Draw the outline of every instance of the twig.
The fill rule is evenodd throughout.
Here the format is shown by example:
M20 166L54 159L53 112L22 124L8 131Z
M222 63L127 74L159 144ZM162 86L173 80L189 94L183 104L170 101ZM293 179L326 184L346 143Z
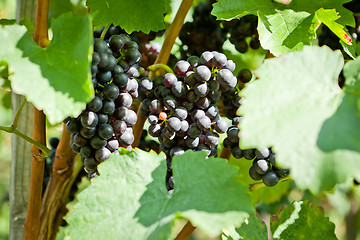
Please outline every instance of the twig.
M156 64L149 66L147 69L150 71L156 72L157 70L162 69L166 71L164 72L172 73L174 74L173 70L168 66L165 64Z
M12 123L12 127L16 129L17 127L20 115L27 101L26 98L24 98L18 110L17 109L16 115L15 115Z
M101 34L100 39L104 40L104 38L106 34L106 32L107 32L111 25L111 23L109 23L104 29L102 33Z
M40 150L41 149L44 154L44 158L45 157L49 156L51 152L47 147L31 138L25 134L17 130L17 126L21 112L26 103L26 100L25 97L16 113L15 117L14 117L12 125L9 127L0 126L0 130L10 133L12 133L22 138L27 141L33 145L37 146Z
M189 238L193 232L193 231L197 228L193 226L189 220L179 233L175 239L176 240L185 240L189 239Z

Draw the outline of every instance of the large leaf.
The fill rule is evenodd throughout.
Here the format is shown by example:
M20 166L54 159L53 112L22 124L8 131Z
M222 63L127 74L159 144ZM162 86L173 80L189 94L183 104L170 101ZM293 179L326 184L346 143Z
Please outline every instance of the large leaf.
M330 27L330 29L342 39L347 42L350 40L344 33L342 29L344 25L354 26L355 22L351 11L346 9L341 5L351 0L322 0L318 1L308 0L293 0L290 5L286 5L274 4L267 0L256 1L256 0L241 1L231 0L221 0L215 4L212 13L219 19L224 20L228 20L241 17L248 14L258 15L259 19L258 29L260 42L263 48L268 50L277 57L280 54L303 49L303 45L310 45L312 40L316 37L315 33L320 20ZM323 11L316 12L323 7Z
M341 17L340 18L337 22L342 25L348 25L354 27L355 27L355 20L352 12L344 7L343 4L344 4L351 1L352 0L319 0L315 1L311 0L292 0L292 2L286 7L295 11L305 11L310 13L314 13L321 8L328 9L336 9L336 13L337 11Z
M306 12L295 12L292 10L285 10L281 11L277 10L276 13L269 15L264 15L259 12L259 20L258 27L259 37L261 44L264 49L268 49L276 56L282 53L284 53L302 49L304 45L310 45L311 41L315 38L315 30L319 22L314 17L314 15Z
M106 26L111 23L115 25L120 25L126 32L130 33L134 31L141 31L147 33L151 30L156 31L161 30L165 28L164 21L164 13L166 13L166 0L130 0L132 1L124 0L87 0L87 6L89 6L94 15L94 21L96 25L104 25Z
M9 71L12 87L15 92L23 95L39 109L43 110L51 123L56 123L61 121L67 116L77 116L85 107L86 103L90 101L94 93L89 70L91 60L92 44L92 35L91 20L88 16L76 17L69 13L52 21L53 38L51 42L46 48L42 48L36 45L29 34L27 34L25 27L16 25L0 27L0 37L2 40L0 47L0 60L6 61L9 66Z
M338 86L338 77L344 63L340 51L332 52L328 47L305 47L302 52L296 52L281 56L275 59L268 59L257 72L259 79L249 84L243 91L244 100L239 112L245 117L240 124L241 132L241 145L245 148L268 147L272 146L277 155L277 160L280 165L290 168L292 177L300 188L309 189L314 193L331 188L337 183L343 182L350 176L360 176L360 120L357 114L357 96L351 92L343 92Z
M220 0L212 6L215 7L211 13L220 20L230 20L235 18L239 18L248 14L252 14L256 15L259 11L263 14L271 14L275 12L275 8L271 0L249 0L245 1L231 0Z
M223 228L234 225L239 226L248 215L254 211L250 201L250 197L246 194L247 189L236 180L237 169L227 163L226 159L214 158L205 159L205 153L188 151L180 157L175 157L172 164L175 187L173 194L169 195L165 186L165 179L167 168L164 154L158 155L153 152L148 153L140 150L136 150L119 156L113 155L105 162L99 166L100 176L94 179L91 185L79 195L79 203L75 206L75 210L67 219L69 225L66 230L66 235L74 239L154 239L158 240L167 239L172 239L172 230L174 219L183 218L190 220L192 224L210 235L220 235Z
M336 236L334 233L335 228L335 224L329 221L329 218L325 217L323 212L318 208L310 206L302 201L298 202L295 201L289 206L285 208L280 212L278 216L272 219L271 228L274 240L281 239L281 240L290 239L305 239L328 240L337 240Z

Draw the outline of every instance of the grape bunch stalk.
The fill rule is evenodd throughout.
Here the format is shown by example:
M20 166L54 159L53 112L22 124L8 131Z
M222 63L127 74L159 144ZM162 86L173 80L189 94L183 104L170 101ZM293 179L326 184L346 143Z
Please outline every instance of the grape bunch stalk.
M97 38L94 39L94 50L91 68L92 80L95 91L95 97L86 105L86 109L76 118L72 118L66 122L66 129L72 134L70 144L73 151L79 154L90 179L91 178L97 176L97 165L102 162L108 159L111 153L118 153L118 148L122 147L130 149L134 139L132 127L137 122L137 115L133 110L129 109L132 105L133 99L138 97L138 83L136 79L139 75L137 64L141 61L141 53L139 52L137 43L131 40L129 36L125 34L113 35L107 41Z

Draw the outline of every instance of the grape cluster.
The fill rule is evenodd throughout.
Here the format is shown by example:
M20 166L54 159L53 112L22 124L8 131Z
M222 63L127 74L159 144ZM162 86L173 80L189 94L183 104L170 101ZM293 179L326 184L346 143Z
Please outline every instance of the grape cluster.
M132 41L128 35L121 34L119 35L113 35L109 38L108 43L98 38L94 39L94 50L91 69L93 85L96 93L94 98L86 105L86 109L76 118L71 118L66 125L67 130L72 133L70 144L73 151L80 154L81 159L90 178L97 175L97 165L109 158L110 153L114 153L118 152L118 147L131 148L134 138L132 127L137 122L137 116L135 112L129 109L132 105L133 99L138 97L138 83L135 77L139 76L137 64L142 59L136 42Z
M214 51L212 50L221 51L223 43L224 43L227 37L227 32L221 27L220 22L215 19L217 18L211 15L212 4L216 2L212 0L199 3L194 9L193 16L193 22L186 22L183 26L180 32L179 37L182 43L182 57L193 55L199 56L203 52L207 50Z
M171 159L175 156L179 156L189 149L196 151L205 151L208 156L217 156L217 147L220 141L219 134L227 132L228 125L227 122L219 116L219 110L217 104L223 92L227 92L236 87L237 83L237 78L232 74L235 67L233 60L228 60L224 54L216 52L211 52L207 51L202 53L200 58L195 56L188 57L187 61L181 60L177 62L174 68L174 73L167 73L163 76L157 77L151 80L147 78L143 78L139 83L140 96L143 101L140 110L143 115L149 115L148 120L150 124L148 131L149 135L159 138L161 150L167 155L169 174L168 172L169 186L171 189Z
M151 31L147 34L140 31L138 32L132 32L130 35L131 40L132 40L138 44L138 49L142 55L142 59L139 63L140 66L145 68L153 64L161 48L161 46L157 43L151 43L151 41L158 37L162 36L165 32L165 30L161 30L157 32ZM126 34L125 30L118 26L111 25L105 34L104 39L107 43L111 37L111 36L115 35ZM95 31L93 36L99 38L104 28Z
M290 173L290 169L282 169L277 166L275 159L275 153L269 148L259 149L241 149L239 146L239 130L238 125L241 121L241 117L235 117L233 120L233 125L228 128L227 132L227 136L223 142L224 147L230 149L233 156L238 159L243 158L253 161L253 165L250 167L249 172L250 177L254 180L262 180L265 185L270 187L276 185L281 178L287 177Z
M257 16L253 15L248 15L239 19L235 19L228 21L223 22L223 26L227 31L230 35L229 40L234 45L236 50L241 53L247 53L249 46L253 49L257 49L260 48L260 43L258 34L257 29L257 25L258 21ZM247 39L250 38L250 41L248 45Z

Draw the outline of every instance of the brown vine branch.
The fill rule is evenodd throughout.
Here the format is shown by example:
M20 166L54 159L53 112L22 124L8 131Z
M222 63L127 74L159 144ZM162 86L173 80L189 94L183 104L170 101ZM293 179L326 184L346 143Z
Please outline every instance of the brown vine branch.
M179 233L174 240L185 240L189 239L193 232L193 231L197 228L193 226L190 221L188 221Z
M227 159L229 160L231 156L231 151L229 149L224 147L221 152L220 157L221 158Z
M42 156L42 151L36 146L32 144L31 152L32 156L29 197L27 215L25 222L25 240L31 240L38 239L38 235L40 224L41 198L42 192L43 178L44 164L45 162ZM45 116L43 112L38 110L34 106L33 131L33 139L41 144L46 145L46 141Z
M193 0L183 0L171 25L166 33L163 45L158 56L157 57L154 64L167 64L172 48L184 22L184 20L191 6L192 6ZM142 116L144 115L140 113L141 103L137 112L137 123L133 126L134 138L134 142L132 146L137 148L147 116ZM153 75L150 75L151 80Z
M31 153L32 155L31 171L30 180L29 197L27 214L25 222L25 240L33 240L38 239L38 235L40 226L40 222L41 200L43 180L44 163L42 155L42 151L36 146L32 145ZM49 0L38 0L37 3L35 26L33 38L38 45L45 48L49 43L48 34L48 20ZM46 147L46 118L44 113L34 107L33 130L33 139Z
M42 203L41 220L39 240L47 240L54 236L59 226L60 221L55 221L59 215L63 216L63 212L62 210L65 204L65 200L69 193L69 190L78 172L73 170L74 166L75 153L72 150L69 143L71 135L66 129L64 124L62 135L58 147L57 147L50 180L46 189Z

